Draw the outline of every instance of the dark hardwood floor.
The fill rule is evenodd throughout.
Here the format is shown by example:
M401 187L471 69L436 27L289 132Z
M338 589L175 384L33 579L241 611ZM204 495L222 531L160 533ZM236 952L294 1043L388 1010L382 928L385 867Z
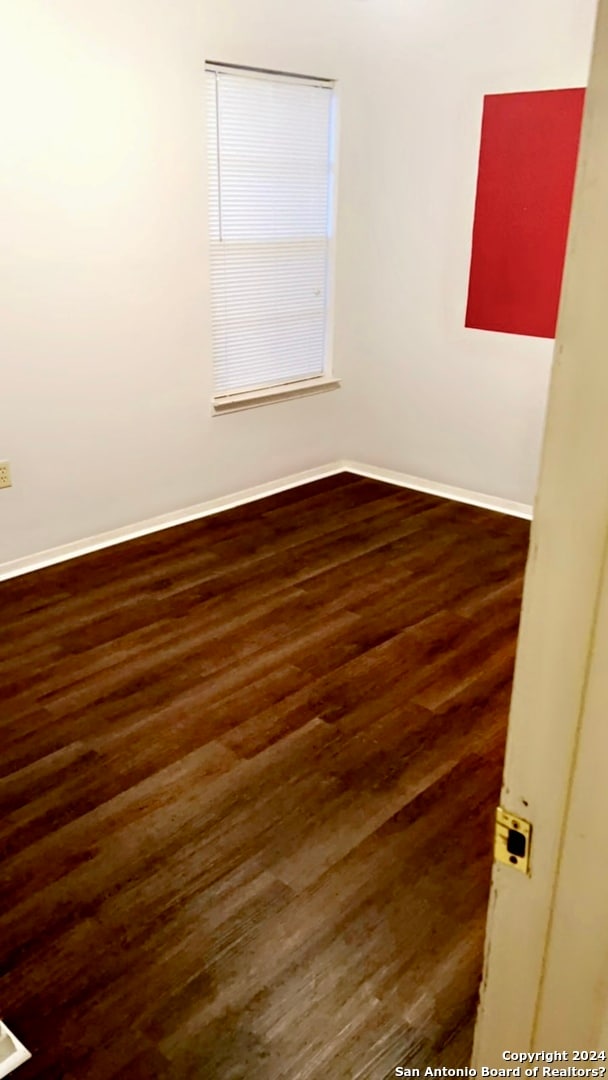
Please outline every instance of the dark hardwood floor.
M464 1065L470 1053L490 875L494 808L498 798L528 527L526 522L344 474L1 584L2 643L0 666L1 820L0 1015L35 1055L16 1075L21 1079L104 1080L109 1077L220 1080L384 1080L397 1066Z

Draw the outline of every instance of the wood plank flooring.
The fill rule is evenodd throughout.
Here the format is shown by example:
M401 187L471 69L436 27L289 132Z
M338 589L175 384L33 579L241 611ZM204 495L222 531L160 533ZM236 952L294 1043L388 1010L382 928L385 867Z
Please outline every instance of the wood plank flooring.
M21 1080L92 1080L160 1078L211 1080L385 1080L397 1066L464 1065L470 1052L489 884L494 809L498 796L528 531L526 522L344 474L1 584L2 649L0 653L0 1014L35 1056L17 1074Z

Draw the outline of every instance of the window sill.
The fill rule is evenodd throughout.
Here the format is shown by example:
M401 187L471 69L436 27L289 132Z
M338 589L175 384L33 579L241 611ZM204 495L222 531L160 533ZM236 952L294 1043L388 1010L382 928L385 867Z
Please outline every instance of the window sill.
M249 391L239 394L219 396L212 399L212 409L213 415L220 415L270 404L281 401L308 396L334 390L340 387L340 381L333 377L305 381L266 388L258 391Z

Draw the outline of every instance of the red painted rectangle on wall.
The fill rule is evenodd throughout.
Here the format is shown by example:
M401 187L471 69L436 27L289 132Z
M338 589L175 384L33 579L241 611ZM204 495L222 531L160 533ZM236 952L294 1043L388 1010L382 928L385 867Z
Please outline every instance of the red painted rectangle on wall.
M585 89L573 89L488 95L484 100L480 154L466 322L467 327L549 338L555 334L581 127Z

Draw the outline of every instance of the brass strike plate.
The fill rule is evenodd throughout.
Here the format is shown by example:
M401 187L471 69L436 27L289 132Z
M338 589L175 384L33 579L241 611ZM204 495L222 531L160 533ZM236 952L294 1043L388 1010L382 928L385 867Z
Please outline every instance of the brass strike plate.
M507 812L503 808L499 807L496 812L496 821L494 854L495 860L510 866L529 876L530 870L530 851L532 826L528 821Z

